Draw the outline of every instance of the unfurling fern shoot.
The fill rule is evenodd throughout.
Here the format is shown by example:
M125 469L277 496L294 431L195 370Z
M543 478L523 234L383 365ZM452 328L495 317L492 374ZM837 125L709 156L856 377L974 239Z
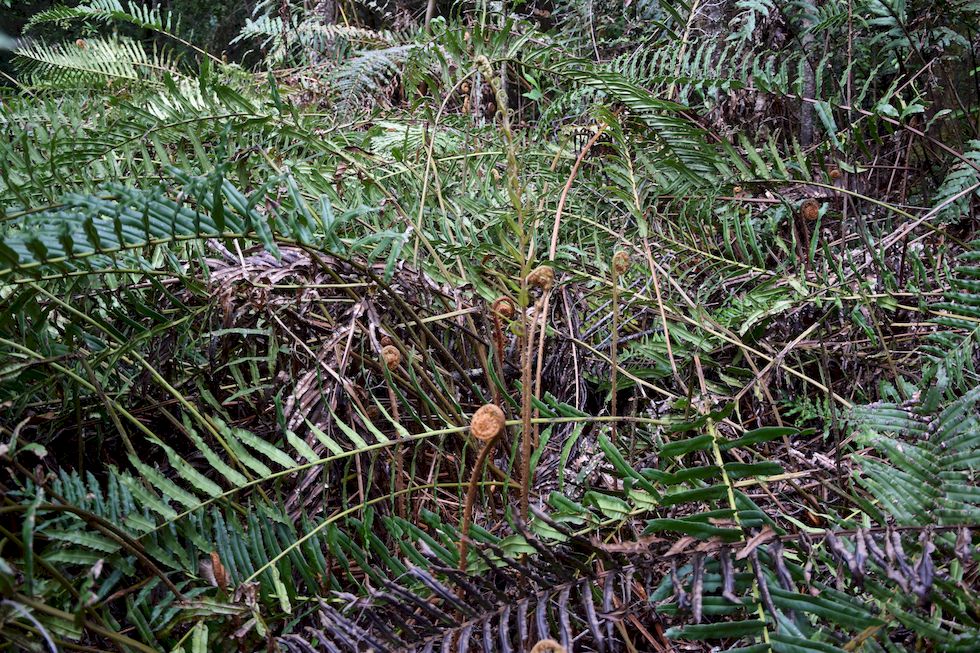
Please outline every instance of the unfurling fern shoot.
M478 455L469 480L464 508L459 547L459 569L465 572L467 565L467 540L472 518L473 508L476 496L477 483L487 459L492 453L500 436L505 430L506 418L502 409L494 404L485 404L476 411L471 419L470 431L474 438L485 443Z
M401 361L401 355L398 349L392 345L385 345L382 350L382 357L386 367L391 371L397 369Z
M554 269L547 265L541 265L532 270L527 277L527 285L537 288L543 291L547 291L551 289L554 284L555 276Z
M808 221L815 221L818 219L820 210L820 204L815 200L811 198L806 200L801 204L800 213L803 218Z
M566 653L567 649L556 641L551 639L544 639L538 641L531 650L531 653Z
M490 441L497 437L505 425L505 417L501 408L493 404L486 404L477 410L474 414L471 421L471 434L477 439L484 442Z

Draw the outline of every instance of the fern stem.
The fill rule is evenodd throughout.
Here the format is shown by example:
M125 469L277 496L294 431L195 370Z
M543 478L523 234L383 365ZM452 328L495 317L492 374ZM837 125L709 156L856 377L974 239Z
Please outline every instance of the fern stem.
M391 499L392 495L384 495L360 502L356 505L336 513L325 519L298 539L287 546L278 554L254 571L243 583L252 582L278 562L289 555L294 551L331 524L368 507ZM425 490L435 490L445 488L459 488L463 484L459 482L435 482L422 485L415 485L395 493L396 498L399 494ZM506 485L499 481L481 481L477 484L485 487Z
M507 430L503 428L499 434L484 445L478 455L471 472L468 484L461 527L461 535L458 548L459 556L459 571L466 572L467 567L467 560L468 538L480 476L487 460L491 455L500 439Z
M85 628L112 641L117 645L123 647L130 647L146 653L157 653L154 649L138 641L107 628L98 625L84 618L81 625ZM76 623L76 615L56 609L41 601L37 601L27 596L18 593L13 595L13 600L29 607L33 610L59 619L66 623Z
M396 514L402 518L407 518L407 502L404 492L405 488L404 465L404 443L400 441L393 445L393 454L395 466ZM398 405L398 399L392 384L391 373L386 364L382 364L389 400L391 416L395 424L401 424Z
M611 265L612 283L612 318L610 352L610 363L611 367L610 382L610 414L612 418L617 418L618 406L617 390L618 380L618 339L619 317L619 280L620 276L615 262ZM614 420L611 424L610 440L614 445L617 441L617 424Z
M712 418L707 415L706 420L706 428L712 440L712 452L715 464L720 471L722 481L726 489L727 499L735 523L741 532L741 542L746 540L744 528L741 521L736 500L734 486L728 474L720 446L722 438ZM765 582L764 578L758 573L753 582L752 594L756 601L756 610L762 625L763 639L766 644L771 646L768 626L761 596L760 583ZM700 358L696 354L694 361L700 386L702 401L706 400L708 393ZM777 616L773 615L774 621Z
M525 522L528 518L530 489L532 472L530 463L532 444L532 353L534 349L534 336L539 317L545 301L546 295L535 303L534 310L530 323L524 322L527 326L521 346L521 412L522 424L521 447L521 476L520 515Z

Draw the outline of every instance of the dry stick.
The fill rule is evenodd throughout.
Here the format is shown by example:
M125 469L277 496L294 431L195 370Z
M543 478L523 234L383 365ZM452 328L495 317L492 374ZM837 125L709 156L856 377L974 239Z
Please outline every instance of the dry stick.
M549 261L554 262L556 257L559 231L563 212L567 196L583 162L588 153L602 135L608 126L604 123L586 144L578 155L561 193L556 211L552 236L549 248ZM540 397L541 383L541 362L544 343L545 329L542 329L541 341L539 347L536 392ZM545 296L543 312L546 316L549 309L550 293Z
M797 345L806 338L822 324L822 321L817 321L791 341L766 364L734 397L733 402L737 404L741 398L773 368L783 361L790 351Z
M528 324L526 310L521 310L521 317L523 334L518 343L520 351L521 385L521 472L520 476L521 488L519 502L521 519L527 521L530 487L530 473L531 403L531 371L530 350L533 345L534 326L537 320L537 310L535 310L530 324ZM529 287L526 274L522 274L520 292L522 304L529 296ZM539 308L536 302L535 309Z

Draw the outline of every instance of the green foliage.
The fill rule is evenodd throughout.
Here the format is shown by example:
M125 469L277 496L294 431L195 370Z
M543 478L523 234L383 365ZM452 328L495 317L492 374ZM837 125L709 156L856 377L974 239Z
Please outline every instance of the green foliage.
M503 17L491 4L415 25L424 5L260 3L234 43L255 50L241 63L228 63L187 41L187 14L143 3L94 0L36 11L15 51L15 74L0 101L0 633L24 650L254 651L525 650L550 637L569 650L821 652L974 651L979 635L975 534L978 521L980 242L975 240L978 152L971 56L979 15L971 2L940 9L928 3L558 3L546 30L518 7ZM470 416L488 401L504 407L509 424L492 444L469 437ZM542 263L557 270L554 288L534 288L527 275Z
M56 87L76 85L85 86L119 80L135 82L164 71L175 75L179 74L165 55L147 52L140 44L132 40L116 38L98 39L79 40L76 44L62 43L49 46L42 43L30 43L17 50L22 75L36 84L44 82Z

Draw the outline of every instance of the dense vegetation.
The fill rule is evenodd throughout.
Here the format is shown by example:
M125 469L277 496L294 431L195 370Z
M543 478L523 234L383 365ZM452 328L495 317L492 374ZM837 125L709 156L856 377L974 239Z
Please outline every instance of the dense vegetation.
M980 5L967 1L563 0L541 4L261 0L247 17L236 3L86 1L63 4L0 1L0 9L25 20L9 30L0 112L0 651L717 651L800 653L980 650L978 335L980 331L980 85L976 77Z

